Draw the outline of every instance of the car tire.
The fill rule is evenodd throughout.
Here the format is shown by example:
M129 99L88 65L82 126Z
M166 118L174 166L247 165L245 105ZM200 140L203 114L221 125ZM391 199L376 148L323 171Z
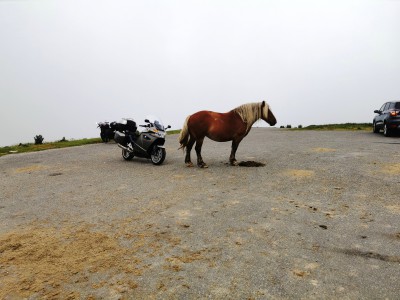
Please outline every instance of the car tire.
M391 135L391 130L388 128L386 122L384 125L383 132L385 137L390 137Z
M373 132L375 133L379 133L380 131L381 130L377 127L375 121L373 124Z

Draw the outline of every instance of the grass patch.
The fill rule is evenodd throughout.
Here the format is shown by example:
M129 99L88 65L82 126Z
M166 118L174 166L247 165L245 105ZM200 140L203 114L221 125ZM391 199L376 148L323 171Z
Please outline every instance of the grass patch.
M85 139L66 141L50 142L37 145L32 143L22 144L10 146L0 147L0 156L8 154L20 153L40 151L51 149L64 148L69 147L80 146L90 144L100 143L102 142L100 138L91 138L89 139Z
M177 134L180 133L181 130L171 130L167 131L168 136L169 135L173 134Z
M311 125L301 128L297 128L294 130L372 130L372 123L344 123L342 124L335 124L315 125Z

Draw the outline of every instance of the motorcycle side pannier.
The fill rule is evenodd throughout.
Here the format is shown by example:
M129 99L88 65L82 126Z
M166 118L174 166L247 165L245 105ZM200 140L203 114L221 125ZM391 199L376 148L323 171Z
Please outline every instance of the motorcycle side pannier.
M118 131L116 131L114 137L115 142L116 142L122 145L126 145L127 143L127 139L125 134Z

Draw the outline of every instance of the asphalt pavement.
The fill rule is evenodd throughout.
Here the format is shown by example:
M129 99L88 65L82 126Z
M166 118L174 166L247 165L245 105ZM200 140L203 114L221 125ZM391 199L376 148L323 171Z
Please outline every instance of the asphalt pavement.
M0 158L0 277L0 299L19 299L65 298L74 299L400 299L400 293L400 184L400 138L363 131L303 131L269 128L253 128L240 145L236 155L238 161L253 161L265 164L259 167L229 166L230 143L219 143L205 139L202 155L209 168L186 168L176 135L168 135L166 144L167 158L161 166L152 165L150 160L135 158L131 161L123 161L119 148L113 142L32 153L8 155ZM193 150L192 157L194 163L196 157Z

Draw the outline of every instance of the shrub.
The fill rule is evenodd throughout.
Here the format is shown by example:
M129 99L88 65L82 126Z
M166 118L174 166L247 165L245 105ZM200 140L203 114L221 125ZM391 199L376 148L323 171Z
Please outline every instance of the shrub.
M286 128L292 128L292 126L291 125L287 125Z
M43 135L37 135L34 137L35 143L35 145L42 144L44 139L42 136Z
M298 126L299 130L300 129L304 127L301 125Z

